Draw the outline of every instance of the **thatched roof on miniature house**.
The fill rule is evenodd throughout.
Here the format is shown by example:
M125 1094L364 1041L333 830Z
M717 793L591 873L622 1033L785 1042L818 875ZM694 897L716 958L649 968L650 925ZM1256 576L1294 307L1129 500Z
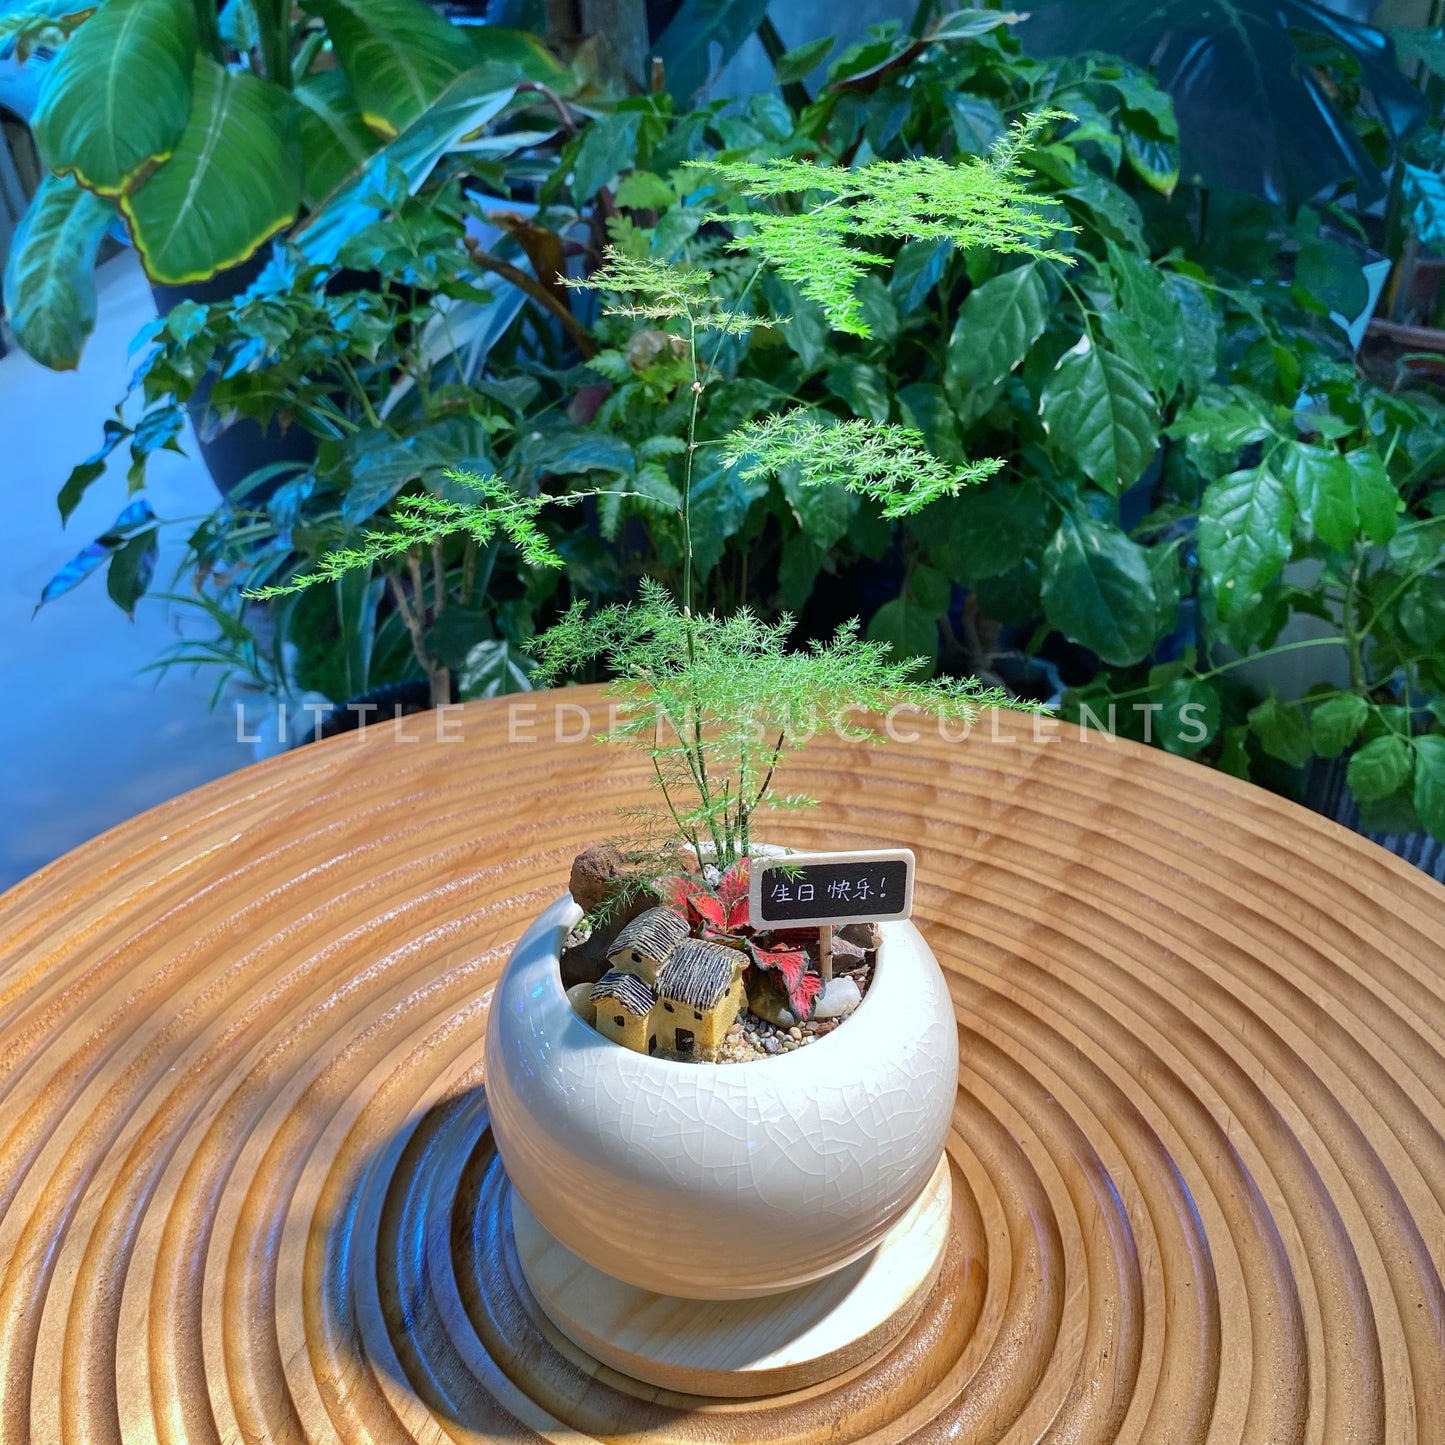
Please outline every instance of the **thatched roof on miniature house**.
M670 908L659 906L644 911L622 928L608 949L608 956L613 957L621 953L634 951L653 962L660 963L666 959L677 944L689 934L689 925L683 916Z
M678 945L657 974L656 997L680 1003L695 1009L711 1008L721 1001L732 984L737 970L746 958L739 950L711 941L690 938Z
M605 999L613 1000L634 1016L640 1017L649 1013L656 1001L655 993L647 984L633 975L616 970L609 970L593 985L590 997L595 1004Z

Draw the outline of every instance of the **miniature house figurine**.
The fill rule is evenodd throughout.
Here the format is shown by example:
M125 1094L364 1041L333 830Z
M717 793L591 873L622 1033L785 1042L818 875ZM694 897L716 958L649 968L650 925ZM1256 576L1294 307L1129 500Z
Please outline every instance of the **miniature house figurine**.
M613 969L603 975L592 987L591 996L595 1010L594 1026L597 1031L614 1042L639 1052L655 1052L657 1045L656 1035L649 1023L656 1001L653 988L632 974Z
M652 1017L657 1049L683 1054L709 1056L719 1047L746 1000L742 977L747 958L741 951L716 942L690 938L677 945L658 972L656 982L656 1002Z
M658 970L676 947L689 933L687 919L671 908L659 906L645 910L621 929L608 952L610 968L634 975L650 986L655 985Z

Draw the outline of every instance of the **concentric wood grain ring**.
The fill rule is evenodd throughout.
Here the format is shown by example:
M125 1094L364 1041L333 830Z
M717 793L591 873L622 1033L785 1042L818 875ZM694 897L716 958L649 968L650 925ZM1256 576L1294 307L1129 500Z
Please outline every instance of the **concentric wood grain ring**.
M644 776L624 750L556 740L550 697L509 724L507 703L477 704L447 722L461 742L399 741L387 725L249 769L140 817L52 865L0 901L0 1442L404 1442L549 1440L1047 1442L1207 1445L1442 1445L1445 1434L1445 890L1364 841L1262 792L1154 751L1007 718L962 744L927 737L878 750L820 739L785 783L825 799L815 813L786 816L786 841L809 847L908 844L919 854L918 918L947 972L957 1007L962 1075L952 1142L956 1235L939 1288L916 1324L882 1360L826 1385L775 1400L703 1404L592 1373L536 1316L498 1216L503 1196L488 1128L481 1043L490 983L527 919L562 889L573 852L613 828L612 807L642 794ZM598 694L580 689L564 700L606 720Z

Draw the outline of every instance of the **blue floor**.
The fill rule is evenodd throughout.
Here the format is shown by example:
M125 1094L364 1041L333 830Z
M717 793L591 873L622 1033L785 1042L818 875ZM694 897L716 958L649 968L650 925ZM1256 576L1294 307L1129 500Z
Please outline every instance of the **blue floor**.
M154 313L152 298L134 257L126 252L101 268L99 322L76 373L53 374L14 350L0 361L0 471L5 481L0 517L0 690L6 706L0 732L0 889L136 812L252 761L252 746L238 741L233 699L210 710L214 676L173 670L161 678L138 671L177 636L178 619L160 602L143 600L132 622L109 600L101 574L31 617L43 585L66 560L109 525L127 502L124 447L62 530L54 497L72 465L93 452L129 374L127 347L134 334ZM149 471L151 503L163 518L203 515L215 505L215 493L188 434L182 441L190 456L158 454ZM162 548L156 583L169 583L177 567L179 527Z

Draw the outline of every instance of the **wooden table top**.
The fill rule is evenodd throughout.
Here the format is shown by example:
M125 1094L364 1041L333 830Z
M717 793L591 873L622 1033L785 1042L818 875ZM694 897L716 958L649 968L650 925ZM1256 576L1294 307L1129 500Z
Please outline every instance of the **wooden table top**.
M501 1226L480 1053L491 982L528 919L564 889L573 853L614 830L613 806L643 795L644 772L626 749L563 740L606 712L593 690L472 705L449 715L444 742L429 715L332 741L245 770L150 811L56 862L0 901L0 1442L410 1442L651 1438L674 1441L1142 1442L1146 1445L1442 1445L1445 1423L1445 889L1367 842L1272 795L1155 751L1009 716L961 744L934 737L878 748L822 740L791 763L782 787L822 797L813 813L780 815L778 838L805 847L911 845L919 859L916 917L946 970L957 1007L962 1078L952 1142L957 1230L939 1291L891 1354L829 1385L774 1400L706 1405L595 1377L538 1325Z

